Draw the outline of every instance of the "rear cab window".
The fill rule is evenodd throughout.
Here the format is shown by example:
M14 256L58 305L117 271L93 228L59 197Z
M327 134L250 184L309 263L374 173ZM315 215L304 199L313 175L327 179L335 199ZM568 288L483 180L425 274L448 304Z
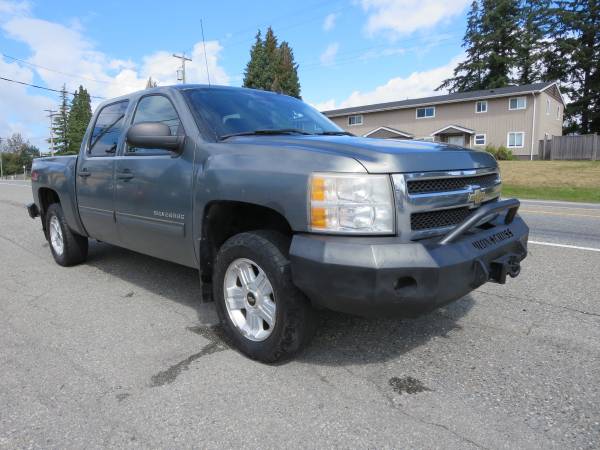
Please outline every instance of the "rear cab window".
M88 150L88 155L92 157L101 157L114 156L117 150L119 140L123 131L125 116L129 101L125 100L104 106L98 115L91 134Z

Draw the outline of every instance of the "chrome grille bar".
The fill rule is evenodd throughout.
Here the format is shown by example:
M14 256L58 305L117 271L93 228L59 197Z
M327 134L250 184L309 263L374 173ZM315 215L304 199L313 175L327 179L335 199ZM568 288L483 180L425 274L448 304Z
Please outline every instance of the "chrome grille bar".
M445 234L457 224L452 223L446 226L422 229L413 229L416 222L410 220L413 214L423 213L454 209L458 210L466 208L473 210L483 203L497 200L501 193L501 183L497 167L455 171L445 171L399 174L392 174L394 186L397 211L397 222L401 237L407 241ZM455 190L445 190L437 192L413 193L409 192L409 184L426 180L454 180L449 183L440 184L443 190L447 186L465 186ZM461 217L461 214L456 214L452 211L448 211L448 217ZM481 185L475 183L479 177L483 177ZM468 179L469 184L462 184L463 179ZM495 179L489 176L495 174Z

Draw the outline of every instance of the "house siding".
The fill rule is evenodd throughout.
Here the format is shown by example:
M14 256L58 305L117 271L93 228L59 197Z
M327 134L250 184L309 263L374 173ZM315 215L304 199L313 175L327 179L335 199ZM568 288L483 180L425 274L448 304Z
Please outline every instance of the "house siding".
M363 113L363 124L354 126L348 126L348 115L330 118L340 127L356 135L364 135L381 126L390 127L414 135L415 139L430 137L434 132L450 125L455 125L474 130L475 134L486 134L486 144L508 146L507 138L509 132L524 132L523 147L511 149L515 155L524 158L530 156L533 147L533 154L537 155L538 141L544 137L544 133L554 136L562 135L562 103L555 98L554 92L549 93L542 92L535 94L516 94L511 97L526 97L526 109L516 110L509 110L509 96L487 99L489 109L484 113L476 113L476 100L467 100L455 103L431 104L436 107L435 117L416 119L416 107L411 107L377 112ZM546 115L546 99L551 101L551 115ZM556 120L556 109L560 104L561 110L560 120ZM467 144L474 148L484 148L474 145L474 135ZM535 104L535 127L534 124L534 102Z
M560 100L556 98L556 94L553 92L543 92L538 96L537 96L539 112L536 116L536 151L537 149L537 143L546 136L550 138L553 136L562 136L562 130L564 115L564 106ZM549 100L550 108L550 113L546 114L547 102ZM557 108L560 108L560 112L559 119L556 118L556 112Z

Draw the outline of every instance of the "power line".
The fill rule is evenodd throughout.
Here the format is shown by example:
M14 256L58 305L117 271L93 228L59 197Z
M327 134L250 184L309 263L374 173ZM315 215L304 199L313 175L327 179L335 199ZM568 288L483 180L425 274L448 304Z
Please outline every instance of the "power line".
M0 80L1 80L14 83L31 87L48 91L59 93L65 92L70 95L75 95L72 93L67 91L54 89L46 87L28 83L20 81L7 78L0 76ZM90 95L90 98L105 99L105 97L97 96Z
M112 84L115 82L103 80L99 80L94 78L61 71L47 67L27 61L8 55L4 53L0 53L2 56L11 60L16 61L28 66L56 73L73 78L85 80L105 84Z

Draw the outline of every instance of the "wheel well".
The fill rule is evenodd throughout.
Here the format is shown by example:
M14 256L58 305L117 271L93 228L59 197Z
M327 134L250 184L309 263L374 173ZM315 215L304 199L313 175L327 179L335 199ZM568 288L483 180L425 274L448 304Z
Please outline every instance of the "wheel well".
M47 211L51 204L56 203L60 203L60 199L58 195L54 190L47 188L40 188L38 192L38 196L40 204L40 213L42 225L44 232L46 232L45 216Z
M202 280L206 282L210 282L212 275L214 258L222 244L231 237L242 232L262 229L275 230L291 238L293 232L285 217L278 212L270 208L254 204L229 201L218 201L206 206L202 224L202 233L200 245L200 265Z

